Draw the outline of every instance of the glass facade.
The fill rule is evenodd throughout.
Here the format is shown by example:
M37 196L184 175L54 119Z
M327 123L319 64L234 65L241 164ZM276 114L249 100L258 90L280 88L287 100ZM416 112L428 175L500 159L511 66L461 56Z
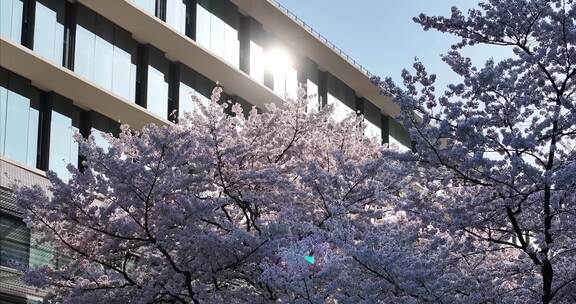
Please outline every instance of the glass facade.
M196 7L196 42L223 59L234 67L238 68L240 60L240 45L238 33L239 23L239 14L236 7L230 1L218 0L199 0Z
M25 0L0 0L0 36L7 39L14 41L12 42L20 43L22 36L22 24Z
M83 118L88 120L89 133L93 136L95 141L96 145L106 150L110 147L110 143L106 139L106 134L111 134L115 136L119 135L120 128L120 124L112 120L105 116L93 111L89 111Z
M310 111L316 111L320 109L319 99L318 95L319 93L318 89L318 85L313 81L311 79L307 79L306 82L306 93L308 100L307 110Z
M64 25L65 1L55 0L37 0L35 4L34 42L33 47L34 51L58 65L63 64L64 44Z
M50 127L49 164L48 169L56 172L58 176L64 180L68 180L71 176L66 167L69 163L77 167L78 163L79 152L78 144L74 138L74 135L79 132L80 110L72 105L71 101L52 93L52 105Z
M409 132L404 128L402 127L400 123L392 119L388 119L388 124L389 136L388 138L390 147L398 149L402 151L408 151L411 146L411 141Z
M365 136L371 139L378 140L376 141L381 142L382 138L381 121L381 116L380 109L376 106L365 99L362 99L363 106L364 120L365 132Z
M75 1L55 0L0 0L0 36L20 44L31 45L35 53L57 65L65 63L78 75L125 100L135 102L138 94L138 103L162 118L168 118L169 111L177 106L179 115L194 110L193 96L208 104L215 82L181 64L178 70L163 53L153 47L139 45L130 33ZM196 42L238 69L242 57L243 69L253 80L270 88L281 97L296 97L298 83L305 85L309 99L308 110L318 109L324 104L335 104L335 119L340 120L355 111L356 96L354 91L341 81L325 72L320 72L319 67L309 59L309 67L303 68L300 61L296 64L285 47L250 17L242 17L243 25L240 30L240 12L229 0L132 0L151 15L162 15L167 24L183 35L195 27ZM66 168L68 164L78 165L79 156L78 145L74 138L77 132L93 135L97 145L106 149L110 146L103 135L107 133L118 134L118 124L100 114L75 107L72 101L51 92L44 92L34 87L30 81L0 67L0 155L33 168L53 171L65 181L72 177ZM34 242L37 236L30 232L19 218L3 213L0 207L0 266L30 265L35 266L58 263L59 258L49 246L38 246ZM397 122L389 120L383 125L379 108L364 101L366 136L376 138L380 135L393 146L404 148L411 143L408 134ZM31 12L33 28L26 27L23 18L27 7L34 8ZM237 96L229 96L232 100L240 102L245 110L250 108L249 104ZM242 36L242 54L239 47ZM33 41L27 41L27 37L33 37Z
M273 78L273 89L276 94L284 98L296 98L298 82L297 72L295 68L293 59L289 53L281 46L277 46L269 50L266 56L266 69L272 72Z
M29 253L30 235L29 231L24 223L21 219L6 214L0 213L0 266L12 268L25 267L29 265Z
M156 1L157 0L133 0L136 6L140 7L142 9L152 15L155 15Z
M250 72L250 76L256 81L261 84L265 83L264 82L265 70L265 61L264 48L259 45L255 42L251 40L249 50L250 48L250 66L249 70Z
M147 70L148 74L147 89L147 109L159 116L163 118L168 118L168 107L170 63L164 56L164 54L158 50L150 46L148 56L149 54L148 62L149 62Z
M132 39L130 34L122 29L83 6L79 6L78 10L75 45L74 71L97 84L103 88L114 93L124 99L134 102L136 90L136 65L137 43Z
M351 114L355 112L355 92L340 80L329 74L328 73L327 80L327 104L334 106L334 117L336 121L341 121Z
M37 151L39 128L39 93L31 87L30 82L6 70L0 68L0 155L5 156L11 159L18 161L31 167L36 167L37 159Z
M194 96L199 99L202 103L206 104L210 102L211 92L215 85L214 83L196 72L184 66L181 66L180 73L179 96L179 107L178 111L180 118L186 112L191 112L195 110L195 107L192 98Z
M166 0L166 23L175 29L175 30L184 35L186 34L186 22L188 6L188 0Z

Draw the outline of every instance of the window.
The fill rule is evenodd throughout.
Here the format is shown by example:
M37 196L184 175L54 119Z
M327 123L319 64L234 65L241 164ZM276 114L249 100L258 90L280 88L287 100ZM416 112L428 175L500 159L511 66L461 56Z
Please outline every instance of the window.
M214 88L215 84L206 78L194 71L182 65L181 67L179 94L179 107L178 111L180 118L186 112L191 112L196 109L192 100L192 96L194 96L200 100L204 104L210 103L211 90Z
M64 23L65 1L53 0L37 0L35 6L34 40L33 49L42 56L50 60L59 65L63 63Z
M211 15L205 7L197 3L196 20L196 39L197 43L206 48L210 50L210 41L211 37L210 33L211 31L210 27L211 21Z
M327 99L327 104L332 105L333 105L334 108L333 117L336 121L341 121L345 119L347 117L354 112L353 110L344 104L345 103L333 95L329 93L328 92Z
M155 15L156 1L157 0L133 0L135 3L135 5L141 8L145 11L152 15Z
M39 120L39 92L31 87L30 82L6 70L0 68L0 154L14 160L18 161L31 167L36 167Z
M106 90L110 91L127 100L134 102L136 90L136 57L137 43L132 39L130 34L107 20L84 7L79 5L78 12L78 23L76 29L74 71L94 82Z
M381 131L380 127L373 123L367 119L364 119L364 126L365 128L364 133L367 138L371 139L376 140L379 142L381 141Z
M0 212L0 266L11 268L16 268L27 267L29 264L29 254L30 234L24 222L20 219Z
M196 21L196 42L223 59L230 64L238 68L240 59L240 44L238 36L239 19L239 15L236 8L230 2L221 0L201 0L197 2Z
M365 136L376 141L381 142L382 138L381 121L381 112L379 108L367 100L362 98L363 102L364 114L364 118Z
M299 69L297 77L298 84L302 83L301 84L305 86L306 95L307 99L307 103L306 108L308 112L314 112L320 110L319 93L319 73L317 65L313 61L306 57L302 57L300 61Z
M111 134L116 136L119 132L120 128L118 123L111 119L103 115L93 111L89 111L86 116L89 121L90 131L91 135L93 135L96 145L106 150L110 147L110 143L106 139L105 134Z
M310 111L317 111L320 109L319 98L318 93L319 95L318 86L313 80L307 79L306 86L306 92L308 100L307 110Z
M179 103L178 116L182 118L185 112L190 112L194 111L194 104L192 100L192 96L196 96L197 94L194 88L195 86L195 73L186 67L182 66L180 70L181 70L179 89Z
M62 179L67 181L71 176L66 167L69 163L77 167L78 161L78 144L73 136L79 131L79 122L80 110L72 105L70 101L53 93L53 108L51 112L49 156L49 169L55 172Z
M168 118L168 104L169 82L168 78L169 74L169 62L160 51L150 46L149 58L148 73L147 100L147 109L159 116L163 118Z
M327 78L327 104L334 104L334 111L333 116L336 121L342 121L348 116L355 112L355 95L354 91L341 81L328 73Z
M404 152L405 151L410 151L409 147L411 146L411 141L409 132L398 122L389 118L388 122L389 134L389 146Z
M274 84L273 87L275 93L283 98L296 98L298 83L297 74L292 57L283 47L277 46L267 52L266 57L266 65L268 70L272 71Z
M256 43L254 41L250 41L250 76L259 83L262 84L264 83L265 67L265 62L264 49Z
M188 0L167 0L166 7L166 23L175 29L180 33L185 35L186 31L186 20L187 4Z
M237 68L239 67L240 55L240 42L238 36L238 32L235 28L231 26L224 22L224 56L223 56L226 61L232 65Z
M58 258L51 247L44 244L39 243L40 236L31 232L22 220L12 215L0 212L0 266L11 268L17 268L30 266L35 267L46 265L57 266L54 258ZM11 191L5 188L0 188L0 206L3 202L1 201L8 196L12 196Z
M11 40L19 44L21 42L22 34L22 24L24 4L24 0L0 0L0 36L7 39Z

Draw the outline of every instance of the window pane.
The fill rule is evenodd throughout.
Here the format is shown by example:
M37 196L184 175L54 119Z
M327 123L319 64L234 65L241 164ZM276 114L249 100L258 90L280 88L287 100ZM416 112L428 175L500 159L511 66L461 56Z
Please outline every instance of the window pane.
M206 105L211 102L209 97L215 84L196 72L184 66L181 66L179 98L179 116L182 117L185 112L191 112L196 110L196 103L194 103L192 98L196 97L202 104Z
M19 44L21 41L24 0L0 0L0 36L1 36Z
M66 167L69 163L77 167L78 157L78 144L73 137L78 130L78 120L79 112L72 105L59 99L54 101L54 108L52 112L51 120L49 156L49 169L57 173L58 176L64 180L68 180L71 176Z
M340 100L334 96L329 93L328 92L327 99L327 103L329 104L333 104L334 106L334 110L333 117L336 121L340 121L344 120L347 116L354 112L354 111L345 104Z
M170 25L180 33L185 34L186 17L186 13L187 5L185 4L186 0L167 0L166 17L166 23Z
M238 37L238 31L228 24L224 24L225 28L225 56L226 61L232 65L237 68L239 67L239 51L240 45Z
M317 111L319 108L318 85L309 79L307 81L306 88L306 92L308 100L307 110L310 111Z
M136 83L136 65L137 43L132 38L130 33L118 27L115 27L114 34L114 48L113 73L112 77L113 81L113 92L126 99L133 102L135 101Z
M75 44L75 50L74 71L85 77L89 80L93 80L94 76L94 59L95 41L96 37L94 33L95 31L95 14L81 5L78 10Z
M0 154L12 159L28 165L32 167L36 167L36 159L38 135L39 113L37 99L31 100L33 89L26 80L4 70L0 70L0 78L4 78L0 82L0 138L1 142L0 147Z
M210 35L211 29L211 23L210 19L211 14L201 5L197 3L196 30L196 42L205 48L210 49L210 43L211 39Z
M154 0L134 0L135 4L147 12L152 15L155 15L155 9L156 1Z
M97 16L87 8L80 6L78 12L78 23L76 33L76 39L74 71L85 77L105 89L110 91L127 100L134 102L135 98L136 76L136 62L137 44L131 37L130 33L118 27L106 19Z
M29 231L23 221L20 219L0 213L0 266L3 266L11 268L15 268L19 266L28 266L29 256L29 246L30 238Z
M274 66L273 68L274 90L275 93L282 97L285 97L286 93L286 84L285 71L283 67L281 66Z
M57 267L57 263L54 263L54 259L57 258L55 252L54 248L44 243L40 243L41 239L42 239L41 235L31 233L30 236L29 261L29 265L32 267L49 266L53 267Z
M147 109L163 118L168 118L168 92L169 84L168 80L169 70L169 61L164 57L163 53L151 46L149 56L148 78L147 99Z
M114 52L112 43L113 39L113 28L112 24L105 22L101 22L103 18L98 18L97 23L97 35L95 39L95 48L93 61L94 67L94 81L105 89L110 91L112 88L112 76L113 54Z
M34 33L34 50L44 57L59 65L62 64L63 52L64 26L64 18L65 2L63 1L51 0L37 0L36 5Z
M259 83L263 83L264 81L265 57L263 48L261 47L253 41L250 41L250 76Z
M365 133L364 131L365 136L371 139L375 140L379 142L381 141L381 129L375 124L366 119L364 119L365 129Z
M7 74L0 69L0 155L4 155L5 137L5 131L7 127L6 124L6 120L7 98L8 94L7 85L8 81L7 78Z
M298 84L298 78L296 69L292 67L288 67L288 69L286 72L286 96L289 98L293 98L294 100L297 96Z
M163 118L167 118L167 109L168 87L168 83L164 80L165 78L163 73L155 68L149 65L148 74L148 109L152 112L158 115Z
M136 65L132 61L131 54L121 48L115 47L113 50L113 67L112 83L113 87L112 89L115 93L124 98L131 101L134 101L135 90L134 85L135 81Z
M214 15L211 15L211 33L210 48L214 53L224 59L225 54L224 50L225 44L224 40L225 38L225 23L221 19Z
M119 124L113 120L103 115L92 111L88 113L87 117L89 124L91 127L91 134L94 138L96 145L106 150L111 146L106 138L106 134L118 134L119 130Z
M196 95L196 91L194 89L194 77L193 72L183 67L182 66L181 71L182 71L180 77L181 80L179 90L179 110L178 108L179 117L182 117L185 112L193 112L194 108L192 97Z

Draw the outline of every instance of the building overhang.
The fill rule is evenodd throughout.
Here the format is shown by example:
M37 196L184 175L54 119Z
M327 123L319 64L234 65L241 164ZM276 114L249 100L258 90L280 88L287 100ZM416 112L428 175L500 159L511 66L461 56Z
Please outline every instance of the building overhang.
M267 87L255 81L248 75L239 69L229 64L188 37L178 32L159 19L126 0L77 0L82 4L132 33L134 38L140 42L149 44L164 52L167 58L185 65L215 82L217 82L225 88L226 93L238 96L259 108L263 109L266 104L274 103L279 105L283 103L283 99Z
M400 107L390 97L381 95L378 87L372 83L367 74L351 63L340 54L323 42L310 31L294 20L269 0L231 0L241 11L249 15L261 23L266 30L273 33L281 40L293 44L288 46L299 55L308 57L318 64L319 68L330 73L345 83L354 90L358 96L366 98L377 106L386 114L392 116L396 116L400 111Z
M140 129L148 123L154 123L158 125L167 125L169 121L158 116L137 105L102 88L74 72L47 60L25 47L0 37L0 66L5 68L30 80L34 86L42 90L55 92L73 101L73 103L81 108L98 112L118 122L130 125L134 129Z

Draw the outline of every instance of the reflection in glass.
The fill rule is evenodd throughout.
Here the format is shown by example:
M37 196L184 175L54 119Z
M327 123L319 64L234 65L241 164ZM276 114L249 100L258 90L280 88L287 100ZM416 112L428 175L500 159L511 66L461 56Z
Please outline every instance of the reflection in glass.
M31 167L36 167L39 118L39 106L38 97L36 91L30 86L29 82L20 77L5 70L0 69L0 154L14 160L18 161Z
M80 6L78 10L78 21L76 32L74 71L94 82L103 88L114 93L127 100L134 102L135 98L136 74L136 42L131 38L129 33L84 7Z
M166 120L168 116L169 79L170 63L161 51L151 46L149 46L148 59L149 64L147 70L148 74L147 89L147 109Z
M240 42L239 42L237 26L235 23L239 22L237 19L239 16L236 10L227 2L221 0L217 1L199 1L196 10L196 42L220 57L233 66L238 68L239 64Z
M167 0L166 7L166 23L175 29L181 34L185 34L186 30L186 20L187 0Z
M35 6L34 38L34 42L33 46L34 50L44 57L59 65L62 64L63 58L64 34L64 23L65 1L53 0L37 0Z
M364 124L365 128L364 133L367 138L380 142L381 140L381 131L380 127L366 119L364 119Z
M215 84L196 72L182 65L181 69L179 93L179 110L178 108L179 117L182 117L184 113L196 110L195 104L192 98L195 97L203 104L207 104L211 101L209 95Z
M0 0L0 36L7 39L19 44L21 42L22 32L22 20L23 16L24 0Z
M49 157L49 169L55 172L62 180L68 180L71 176L66 167L69 163L77 167L78 161L78 144L73 136L78 132L79 110L67 102L62 100L62 98L56 97L54 101L54 108L51 113Z
M310 111L314 112L319 110L320 108L318 93L318 85L309 79L307 79L306 88L306 92L308 100L307 110Z
M349 87L344 83L330 74L327 75L327 104L334 104L334 112L333 117L338 121L342 120L351 114L355 112L356 103L356 99L355 92Z
M343 120L347 117L354 112L354 111L345 104L340 100L334 96L332 94L328 93L327 98L327 104L329 105L333 105L334 109L333 116L334 119L339 122Z
M265 62L264 49L253 41L250 41L250 76L259 83L264 84L265 66Z
M224 59L225 51L225 25L223 21L215 15L211 15L210 44L210 50L220 57Z
M196 42L205 48L210 49L210 37L211 25L210 21L211 15L203 6L197 4L196 19Z
M107 141L107 134L111 134L112 136L116 136L119 132L119 123L103 115L93 111L89 111L82 119L86 119L87 124L90 126L90 133L93 137L96 145L102 148L106 151L110 148L111 144Z
M0 266L11 268L23 267L27 267L29 262L29 251L30 235L25 223L21 219L0 213Z
M152 15L155 15L155 12L156 0L133 0L137 6L141 8L147 12Z

